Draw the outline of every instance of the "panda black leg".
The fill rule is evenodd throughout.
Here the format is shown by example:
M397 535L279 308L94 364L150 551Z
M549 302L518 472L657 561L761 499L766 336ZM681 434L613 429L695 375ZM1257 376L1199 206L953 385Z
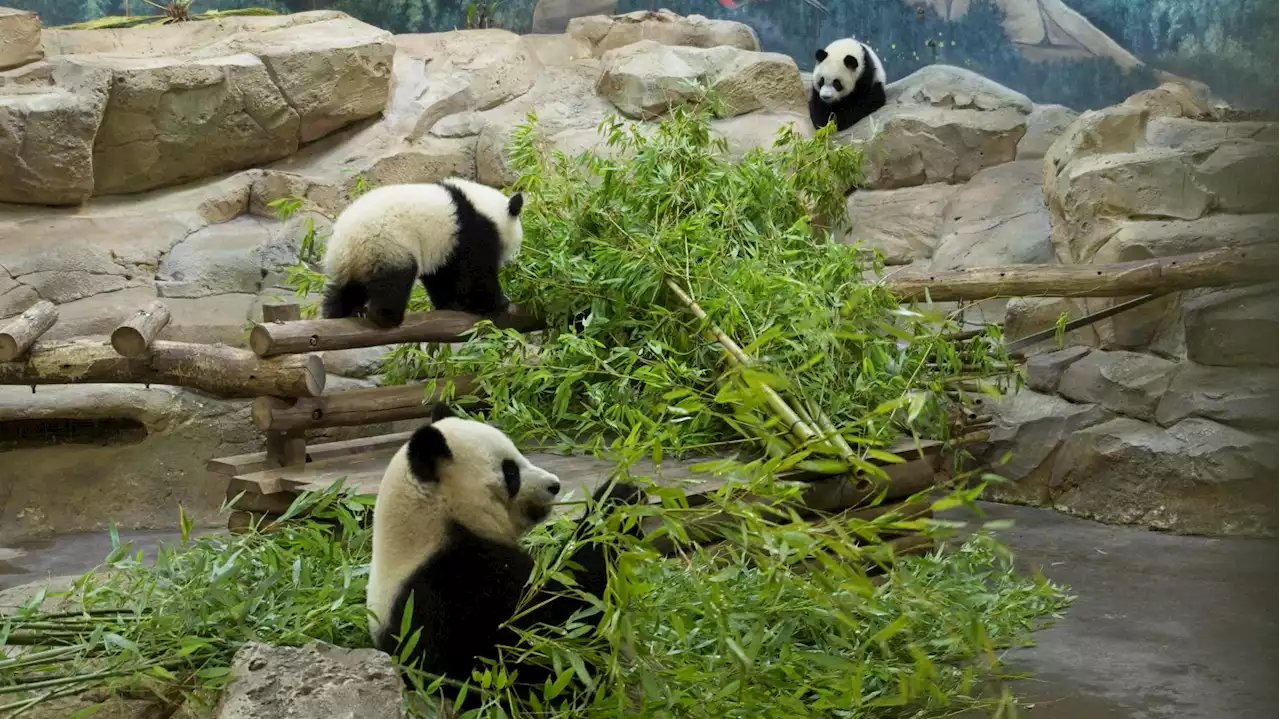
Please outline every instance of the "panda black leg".
M368 290L369 297L367 317L372 324L383 329L397 327L403 323L404 318L417 274L416 266L412 264L406 266L388 266L375 273L369 283Z
M364 306L367 300L366 286L357 281L345 281L347 282L330 283L326 285L321 311L322 317L327 319L342 318L353 316Z

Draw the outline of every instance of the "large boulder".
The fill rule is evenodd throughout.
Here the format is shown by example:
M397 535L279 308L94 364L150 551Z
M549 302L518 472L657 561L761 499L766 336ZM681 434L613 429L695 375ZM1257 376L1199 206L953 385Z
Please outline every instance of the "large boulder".
M697 14L683 17L665 9L655 11L639 11L611 17L605 16L578 17L569 21L567 31L570 36L588 43L592 48L595 55L599 56L611 50L647 40L667 45L703 48L726 46L748 51L760 51L760 43L755 31L748 25L731 21L713 20Z
M1049 483L1053 457L1064 440L1077 431L1109 420L1114 416L1102 407L1091 404L1075 404L1053 395L1024 390L991 402L991 409L996 421L985 454L991 464L992 471L1009 481L990 485L986 495L994 499L1041 504L1049 501ZM999 461L1007 456L1008 462Z
M942 238L932 258L932 268L942 270L1012 264L1045 264L1054 260L1049 217L1040 185L1040 164L1037 160L1008 163L983 170L957 192L948 204L943 215Z
M33 12L0 6L0 72L36 61L43 57L43 50L41 46L41 24L39 16Z
M0 202L60 205L81 203L94 192L94 145L106 106L111 85L111 72L62 58L32 64L0 74Z
M1279 423L1277 409L1280 405L1280 390L1276 371L1272 368L1240 368L1214 367L1185 363L1179 367L1157 408L1155 418L1161 426L1171 426L1188 417L1201 417L1241 429L1274 432Z
M1063 375L1070 366L1090 353L1090 348L1081 346L1074 346L1029 357L1026 366L1026 377L1027 387L1036 392L1051 394L1056 393Z
M1266 439L1201 418L1187 418L1167 429L1130 418L1119 418L1071 433L1057 453L1050 482L1051 502L1061 511L1106 522L1147 525L1152 528L1199 534L1235 534L1275 536L1277 511L1275 486L1277 449L1274 433Z
M69 204L83 201L89 195L139 192L265 163L292 154L300 146L382 111L389 96L394 45L391 34L332 11L272 17L238 17L216 21L123 29L44 31L44 44L52 70L36 63L0 76L0 149L11 143L13 152L0 153L0 158L14 158L12 168L0 159L0 183L0 200L36 204Z
M965 182L986 168L1015 160L1018 144L1026 133L1028 117L1034 106L1026 97L966 69L943 65L931 65L887 86L887 106L840 135L843 141L866 143L866 186L872 189L890 189L939 182L954 183Z
M1042 159L1054 141L1066 131L1080 114L1064 106L1051 104L1049 105L1036 105L1028 118L1026 133L1017 145L1017 160Z
M1070 364L1064 371L1058 389L1059 393L1073 401L1083 403L1096 403L1115 413L1143 420L1153 420L1156 408L1168 388L1177 365L1171 361L1147 354L1124 351L1094 351Z
M1220 366L1256 366L1275 367L1280 365L1280 319L1277 315L1276 284L1239 289L1215 290L1197 293L1185 302L1182 325L1187 358L1200 364Z
M923 186L891 190L873 190L854 192L847 198L846 209L851 228L847 237L840 238L847 242L860 241L866 249L880 251L887 265L903 265L931 258L943 234L944 212L960 189L956 185L932 184Z
M236 652L231 669L232 679L224 690L214 714L219 719L309 719L315 717L358 717L370 719L400 719L404 689L399 673L390 656L372 649L346 649L313 640L302 648L280 647L251 642Z
M658 119L676 105L697 102L704 86L723 100L726 115L735 116L762 109L803 112L807 105L797 66L791 57L775 53L760 53L724 46L705 49L665 45L648 39L606 52L603 57L603 73L597 86L599 93L610 100L623 114L636 119Z

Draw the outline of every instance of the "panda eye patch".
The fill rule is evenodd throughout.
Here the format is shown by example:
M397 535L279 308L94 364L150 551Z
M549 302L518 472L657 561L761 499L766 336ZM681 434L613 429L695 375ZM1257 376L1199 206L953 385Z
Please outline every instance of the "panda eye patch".
M843 85L840 80L836 79L832 83L833 88L837 91L841 91L843 89Z
M514 497L519 491L521 484L521 475L519 467L515 461L511 459L504 459L501 464L505 486L509 496Z

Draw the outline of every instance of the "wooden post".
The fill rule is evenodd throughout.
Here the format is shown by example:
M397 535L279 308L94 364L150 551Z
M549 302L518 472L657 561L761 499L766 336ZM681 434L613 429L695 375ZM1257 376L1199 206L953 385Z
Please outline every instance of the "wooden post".
M111 343L116 352L125 357L136 358L144 357L149 353L151 344L169 322L171 317L169 309L157 299L137 312L113 331L111 337Z
M305 464L307 459L305 429L297 428L283 431L266 430L266 452L268 461L273 462L281 466L292 466ZM297 304L263 305L263 323L281 323L301 320L301 307ZM273 397L260 397L255 400L255 409L259 401L268 400L280 401Z
M250 337L250 346L259 357L328 351L393 344L429 342L440 343L458 342L483 317L455 311L434 310L430 312L410 313L398 328L378 329L362 318L324 319L282 322L266 320L253 328ZM514 306L507 312L490 318L497 327L526 333L546 327L541 319L528 314Z
M15 360L28 350L40 336L49 330L55 323L58 317L57 306L46 300L41 300L0 328L0 362L7 362Z
M902 299L923 298L927 292L932 301L980 300L997 297L1122 297L1199 288L1271 282L1280 277L1280 249L1274 244L1259 244L1236 249L1222 249L1199 253L1112 264L1087 265L1015 265L932 272L905 269L884 277L884 285Z

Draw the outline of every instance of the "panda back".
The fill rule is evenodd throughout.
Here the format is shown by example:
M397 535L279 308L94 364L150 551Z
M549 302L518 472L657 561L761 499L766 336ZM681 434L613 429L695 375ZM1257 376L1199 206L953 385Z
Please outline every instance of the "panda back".
M428 273L446 263L457 243L457 210L450 192L438 183L413 183L381 186L370 191L353 201L337 218L327 245L323 263L328 274L339 276L360 276L385 261L402 263L408 258L417 264L420 273Z

